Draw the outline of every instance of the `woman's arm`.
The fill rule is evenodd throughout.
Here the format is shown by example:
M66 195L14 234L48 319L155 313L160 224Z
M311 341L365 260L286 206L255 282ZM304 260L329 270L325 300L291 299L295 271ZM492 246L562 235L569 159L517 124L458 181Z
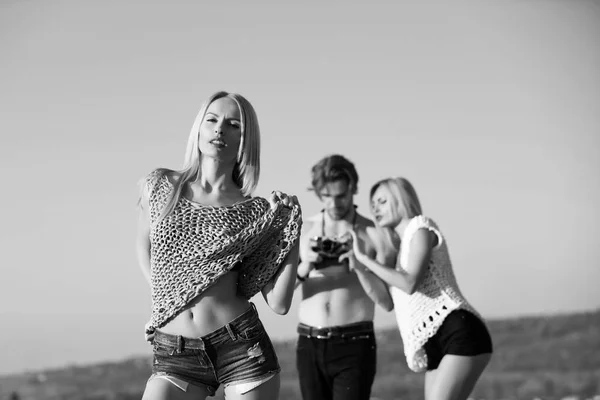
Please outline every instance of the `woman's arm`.
M364 291L375 304L377 304L387 311L391 311L393 308L393 302L389 293L386 283L367 268L361 264L361 262L354 256L350 256L349 259L350 266L355 272Z
M433 245L435 238L435 234L425 229L418 229L411 240L410 247L410 257L406 268L398 270L385 267L361 252L356 253L358 246L354 245L357 260L388 284L398 288L409 294L413 294L422 281L427 270ZM353 232L353 239L356 237Z
M139 266L144 276L150 287L151 287L151 280L150 245L150 226L149 203L149 198L147 189L144 185L139 203L139 210L136 243L136 250ZM145 340L151 342L154 337L154 333L148 331L151 322L145 324L144 334Z
M265 300L272 310L278 314L285 315L289 311L292 301L294 290L296 286L296 281L299 258L299 240L298 240L284 259L281 266L275 275L262 289L262 293ZM291 208L300 206L296 196L290 196L279 191L273 191L270 197L269 201L273 210L279 202L285 207Z
M136 244L136 251L139 265L145 278L150 286L151 281L150 266L150 225L148 194L147 190L144 186L139 204L139 211Z
M275 276L268 282L262 290L263 297L268 305L275 313L283 315L287 314L291 305L296 282L296 278L299 259L299 243L297 242L291 249Z
M356 257L354 248L340 257L340 261L345 258L348 258L350 270L355 272L364 291L374 303L380 306L387 311L393 310L393 302L389 292L387 284L383 281L369 269L364 266ZM366 227L364 233L373 246L377 262L388 269L390 266L385 266L385 262L382 245L382 240L373 229ZM353 244L359 244L354 235L352 239ZM363 240L363 248L367 244ZM362 248L359 245L352 247Z

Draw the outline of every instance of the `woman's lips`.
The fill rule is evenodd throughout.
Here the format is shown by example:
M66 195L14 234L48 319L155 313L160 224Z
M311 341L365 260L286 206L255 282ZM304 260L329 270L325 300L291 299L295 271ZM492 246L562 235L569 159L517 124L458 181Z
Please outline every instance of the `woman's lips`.
M214 139L210 141L210 143L218 147L227 147L227 144L223 141L219 139Z

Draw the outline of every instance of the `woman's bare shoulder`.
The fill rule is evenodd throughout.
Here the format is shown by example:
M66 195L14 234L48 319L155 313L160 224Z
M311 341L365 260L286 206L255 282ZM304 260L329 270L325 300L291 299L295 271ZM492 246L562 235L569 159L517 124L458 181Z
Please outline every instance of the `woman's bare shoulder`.
M376 226L372 220L362 215L357 213L357 216L355 224L355 228L367 231L369 233L375 229L376 229Z

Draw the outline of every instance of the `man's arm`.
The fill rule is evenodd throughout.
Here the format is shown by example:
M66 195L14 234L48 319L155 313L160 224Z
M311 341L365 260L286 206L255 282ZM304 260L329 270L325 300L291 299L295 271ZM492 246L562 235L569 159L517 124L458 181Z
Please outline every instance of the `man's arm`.
M307 279L309 279L308 275L315 268L315 264L321 261L321 256L319 255L310 248L310 236L314 223L313 221L308 220L303 222L303 227L300 242L300 247L299 251L300 255L300 262L298 266L295 287L296 288L300 285Z

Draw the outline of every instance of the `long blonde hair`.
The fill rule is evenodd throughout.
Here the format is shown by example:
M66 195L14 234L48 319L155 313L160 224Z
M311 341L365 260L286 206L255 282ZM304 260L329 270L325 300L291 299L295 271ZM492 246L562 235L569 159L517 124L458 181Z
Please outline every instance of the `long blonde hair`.
M412 218L422 214L422 211L419 199L413 185L406 179L402 177L397 177L395 178L386 178L375 183L370 190L370 199L371 201L375 192L380 186L387 189L391 195L392 211L395 214L394 217L399 217L400 215L406 218Z
M410 218L422 214L420 202L413 186L407 179L400 177L383 179L377 182L371 187L369 197L371 203L375 192L379 187L386 188L391 195L390 201L392 206L393 217L397 218L401 215L406 218ZM387 243L397 249L399 246L399 239L398 235L393 228L381 226L375 222L378 230Z
M189 136L182 170L176 172L179 178L171 180L174 187L173 192L162 211L158 221L170 214L181 197L183 189L187 183L196 180L201 174L199 142L199 131L207 110L211 103L220 98L229 98L236 102L240 112L241 124L241 140L238 151L237 158L232 175L233 181L239 186L243 196L250 196L257 186L260 172L260 132L257 115L253 107L248 100L239 94L220 91L210 96L202 105L193 123Z

